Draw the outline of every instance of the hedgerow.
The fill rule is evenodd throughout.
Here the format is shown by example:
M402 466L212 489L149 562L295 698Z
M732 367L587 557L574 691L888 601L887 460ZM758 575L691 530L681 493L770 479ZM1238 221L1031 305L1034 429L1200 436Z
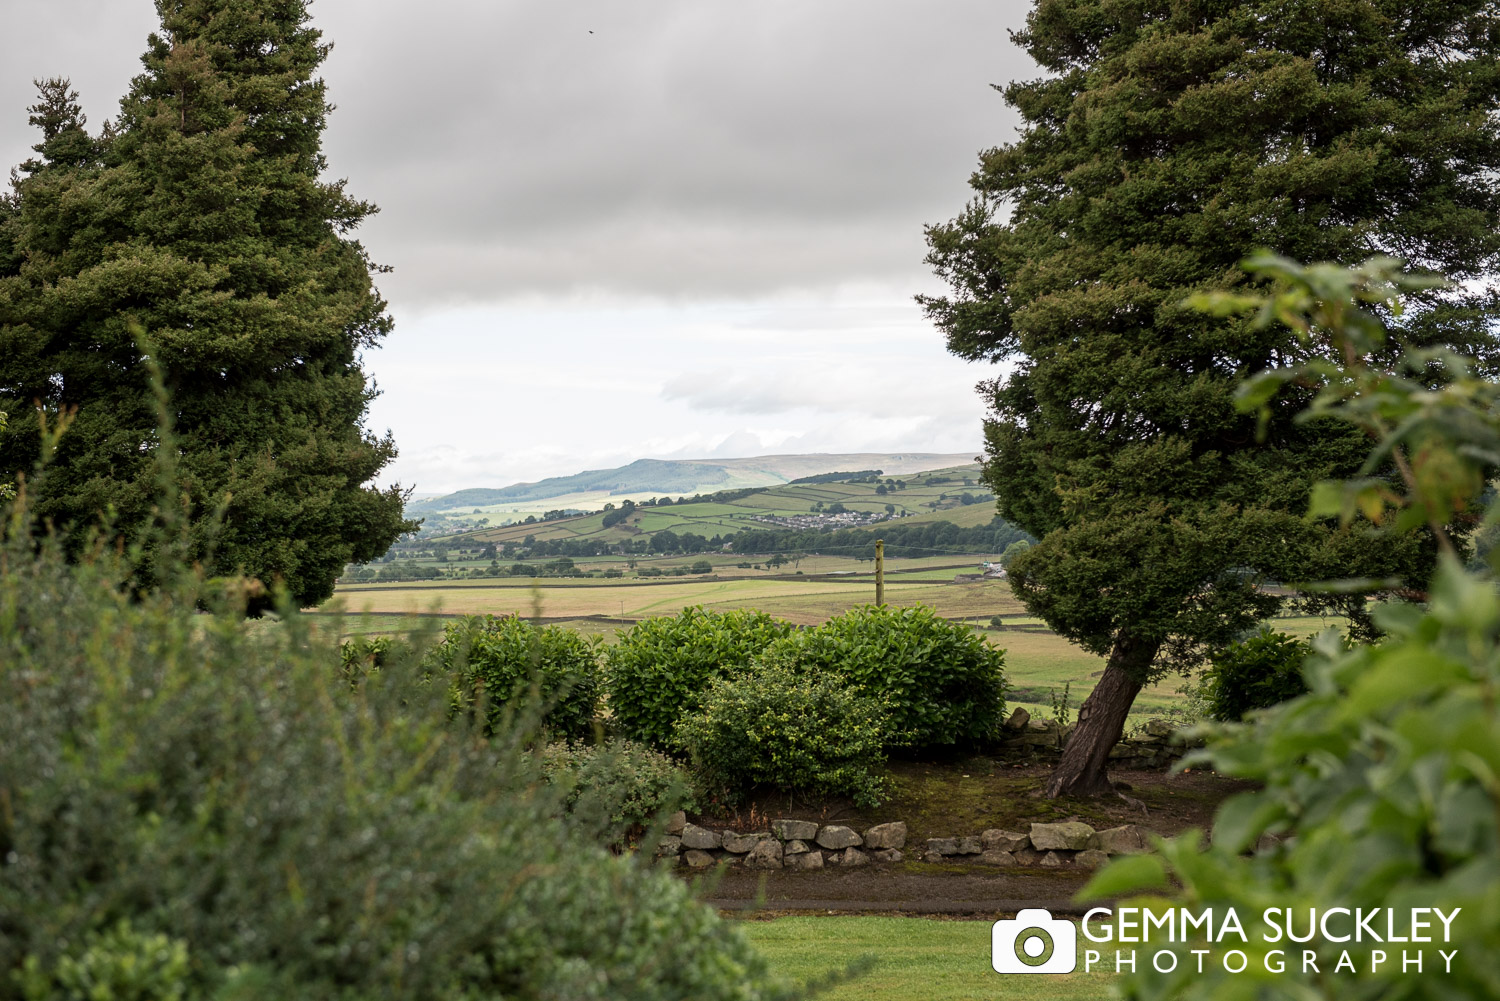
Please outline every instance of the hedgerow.
M964 624L947 622L925 606L905 608L872 605L853 608L813 629L790 634L766 649L764 659L804 673L826 674L841 679L888 708L892 743L928 748L980 741L997 735L1005 710L1004 654Z
M623 633L606 655L605 674L609 707L615 724L625 736L660 749L672 749L673 729L679 719L696 710L711 679L741 673L768 645L793 631L791 625L756 611L715 612L689 606L678 615L644 619Z

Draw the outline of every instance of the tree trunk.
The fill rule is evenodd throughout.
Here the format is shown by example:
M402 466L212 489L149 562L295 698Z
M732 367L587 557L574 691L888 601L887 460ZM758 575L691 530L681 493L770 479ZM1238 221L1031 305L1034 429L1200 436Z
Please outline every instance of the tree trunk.
M1138 641L1122 634L1116 640L1099 683L1080 707L1076 724L1045 790L1045 797L1106 795L1113 792L1106 769L1109 754L1121 738L1125 721L1158 648L1158 644Z

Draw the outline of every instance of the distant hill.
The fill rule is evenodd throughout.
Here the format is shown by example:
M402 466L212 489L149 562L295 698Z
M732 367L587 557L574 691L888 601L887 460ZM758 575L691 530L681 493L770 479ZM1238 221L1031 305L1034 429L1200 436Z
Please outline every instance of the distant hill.
M530 504L555 498L592 494L616 496L627 495L643 500L652 495L689 495L729 489L776 486L800 478L844 470L880 469L887 475L901 475L972 463L971 454L901 453L856 453L765 456L733 459L674 460L641 459L614 469L594 470L499 488L470 488L442 496L416 500L407 505L408 516L470 510L505 504Z

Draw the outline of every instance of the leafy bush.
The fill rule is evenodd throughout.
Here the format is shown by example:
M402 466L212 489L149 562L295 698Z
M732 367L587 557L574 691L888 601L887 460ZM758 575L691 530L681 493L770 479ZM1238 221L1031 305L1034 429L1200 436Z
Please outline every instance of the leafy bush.
M130 577L105 548L99 563L67 568L51 542L38 559L27 525L0 554L0 969L0 997L66 998L104 996L73 989L84 973L110 980L120 997L347 999L754 999L786 996L736 929L694 900L685 882L583 838L562 819L563 792L543 781L525 732L484 738L476 723L449 717L446 686L424 682L421 666L406 659L350 679L340 669L339 622L312 621L283 606L280 621L244 621L241 606L199 615L197 583L171 584L171 592L121 593L117 583ZM190 960L180 996L176 979L182 949Z
M1221 724L1207 750L1190 759L1264 787L1226 799L1216 813L1211 847L1193 831L1162 844L1160 857L1139 857L1106 867L1085 891L1092 895L1147 894L1145 901L1243 915L1247 974L1229 974L1214 955L1199 973L1187 950L1214 947L1194 940L1159 946L1179 954L1174 972L1160 973L1169 963L1144 963L1119 985L1129 999L1216 999L1228 997L1491 999L1500 991L1500 754L1500 599L1492 572L1466 572L1448 531L1455 513L1473 511L1500 457L1500 384L1474 376L1467 361L1450 353L1423 352L1378 369L1369 359L1388 357L1383 322L1397 290L1430 287L1432 281L1401 275L1397 262L1378 258L1355 270L1320 264L1307 268L1264 255L1253 268L1283 281L1260 315L1285 319L1317 350L1308 363L1268 373L1247 386L1246 407L1266 406L1280 384L1322 387L1308 415L1348 421L1372 433L1379 457L1406 450L1417 459L1399 469L1401 493L1388 480L1326 483L1313 492L1312 514L1353 518L1356 511L1394 531L1426 531L1439 547L1439 566L1421 605L1395 601L1375 606L1370 613L1386 637L1378 645L1347 646L1332 630L1317 638L1304 672L1310 691L1259 714L1251 724ZM1315 952L1317 973L1286 952L1285 972L1267 973L1266 908L1390 910L1396 938L1360 936L1333 945L1322 935L1297 948ZM1430 926L1427 942L1410 941L1412 908L1438 908L1453 915L1450 934ZM1346 950L1356 971L1346 975L1335 966ZM1500 523L1500 505L1492 503L1484 521ZM1266 832L1284 836L1275 844L1259 843ZM1422 973L1407 965L1420 952ZM1262 304L1237 297L1230 306Z
M58 1001L75 998L90 1001L182 1001L190 984L188 951L185 943L162 934L142 935L135 932L128 921L122 920L117 926L102 933L89 932L80 956L62 955L54 970L44 970L36 955L29 955L16 978L24 1001Z
M765 657L805 673L828 674L844 678L860 692L886 704L891 717L890 735L894 741L924 748L995 737L1004 715L1007 686L1003 672L1003 654L966 626L944 620L927 607L898 608L872 605L856 607L814 629L791 634L767 649Z
M792 626L757 611L713 612L690 606L677 616L645 619L621 635L619 642L608 651L605 672L610 710L624 736L669 750L676 721L699 708L702 693L712 679L742 672L770 643L792 632Z
M597 644L576 631L556 626L537 627L518 616L467 616L446 627L444 642L429 654L427 663L452 680L454 704L465 709L485 703L490 728L495 726L536 688L545 707L543 722L548 730L567 737L582 738L592 734L599 696Z
M860 807L877 806L887 790L882 774L889 719L882 703L857 693L838 676L799 674L781 663L760 664L739 676L714 679L703 699L701 709L680 720L675 736L688 755L705 789L732 804L757 785L811 797L848 796Z
M673 759L648 747L626 740L614 740L598 746L564 741L547 744L541 751L543 775L563 793L563 806L574 821L591 834L615 841L629 829L649 827L657 818L678 809L694 811L699 807L692 795L692 783Z
M1307 688L1302 676L1302 665L1311 650L1310 643L1264 627L1251 637L1232 644L1212 657L1210 668L1205 674L1208 711L1211 718L1220 721L1240 721L1249 711L1268 708L1305 693Z

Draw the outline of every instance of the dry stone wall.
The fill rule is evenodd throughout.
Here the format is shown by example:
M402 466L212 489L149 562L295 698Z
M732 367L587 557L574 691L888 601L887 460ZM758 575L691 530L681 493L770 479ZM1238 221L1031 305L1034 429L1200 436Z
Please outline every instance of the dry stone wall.
M1032 823L1026 834L993 828L976 835L930 838L919 846L907 847L908 829L904 821L887 822L858 831L848 826L796 820L775 820L767 831L749 832L708 828L689 823L681 812L673 818L655 852L664 864L702 870L718 865L740 865L748 869L808 871L831 866L852 867L912 860L997 866L1096 867L1113 855L1150 852L1150 832L1133 824L1098 831L1082 822Z
M1112 750L1109 757L1113 768L1165 768L1179 759L1193 746L1201 746L1201 741L1187 740L1182 731L1166 720L1155 719L1147 721L1138 731L1126 735ZM1002 726L1001 757L1013 759L1056 759L1073 730L1073 724L1063 725L1054 720L1035 718L1024 708L1016 708Z

